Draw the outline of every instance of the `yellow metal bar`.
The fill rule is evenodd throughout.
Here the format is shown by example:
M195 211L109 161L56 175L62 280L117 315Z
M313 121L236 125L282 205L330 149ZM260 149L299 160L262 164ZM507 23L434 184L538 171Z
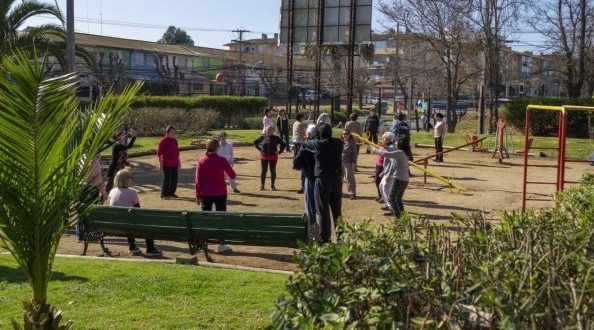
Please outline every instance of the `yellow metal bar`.
M553 111L559 111L563 112L564 111L564 107L562 106L553 106L535 105L528 105L527 108L527 110L534 110Z
M594 111L594 107L584 106L562 105L564 106L562 106L565 110L572 111Z
M467 189L459 185L454 183L451 179L447 179L440 176L414 163L409 161L409 165L434 178L448 186L449 188L453 188L459 191L467 191ZM380 145L376 144L361 136L355 133L350 134L358 141L364 144L370 145L375 148L380 148Z

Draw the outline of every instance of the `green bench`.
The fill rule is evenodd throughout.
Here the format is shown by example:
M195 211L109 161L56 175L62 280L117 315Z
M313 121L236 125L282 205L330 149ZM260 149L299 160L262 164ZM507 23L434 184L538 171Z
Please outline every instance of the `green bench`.
M188 243L191 255L202 249L208 261L212 261L208 254L208 242L225 242L231 244L265 246L288 247L296 248L299 241L308 243L307 224L306 217L302 215L286 214L215 212L163 210L140 208L130 208L103 206L98 206L82 219L79 227L81 240L84 244L82 255L86 255L89 243L99 242L104 253L111 255L104 243L104 237L109 236L148 238Z

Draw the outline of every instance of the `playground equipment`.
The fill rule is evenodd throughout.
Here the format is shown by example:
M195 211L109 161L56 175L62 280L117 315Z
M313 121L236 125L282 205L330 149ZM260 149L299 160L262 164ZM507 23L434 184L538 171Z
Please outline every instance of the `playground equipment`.
M487 136L482 138L479 140L478 136L473 132L468 132L464 134L464 137L467 143L472 145L472 150L473 152L477 151L480 152L487 151L487 149L483 147L483 142L487 137Z
M467 189L453 182L452 179L447 179L440 176L420 166L413 162L409 161L409 165L424 173L425 177L425 184L426 182L426 176L428 175L434 178L443 183L449 187L455 189L459 191L467 191ZM374 143L365 138L360 135L351 132L351 134L357 141L375 148L380 148L380 145Z
M499 163L503 163L503 159L509 159L510 157L507 149L507 145L506 140L504 143L504 136L507 140L507 134L506 125L502 118L497 121L496 145L493 154L492 158L498 159Z
M525 115L524 158L523 188L522 197L522 211L526 211L526 205L527 201L548 201L551 199L535 198L527 198L527 187L529 184L536 185L555 185L556 192L563 191L565 183L577 183L565 180L565 171L566 163L571 162L577 163L590 161L586 159L571 159L566 157L566 146L567 120L569 111L594 111L594 107L576 106L567 105L559 106L528 105L526 109ZM557 164L553 167L557 170L555 182L545 181L528 181L528 167L552 167L548 165L528 164L528 153L534 141L529 137L530 131L530 115L531 111L553 111L559 113L558 143L557 147L547 148L538 148L541 149L551 149L557 151Z
M428 165L428 161L433 158L440 154L442 155L450 152L464 148L464 147L472 145L472 151L480 151L480 149L474 149L478 146L481 145L484 140L488 138L488 136L486 136L479 138L474 135L471 139L471 141L463 145L458 146L453 148L450 148L440 153L433 154L417 160L413 162L418 165L422 165L426 171ZM427 173L424 172L424 183L427 183Z

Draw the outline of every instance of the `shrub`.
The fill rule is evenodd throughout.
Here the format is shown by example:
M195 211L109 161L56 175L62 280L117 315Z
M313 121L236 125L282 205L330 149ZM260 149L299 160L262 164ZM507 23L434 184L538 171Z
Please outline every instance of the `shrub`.
M525 124L525 110L528 104L539 105L556 106L567 105L594 106L594 99L569 99L547 98L524 98L510 101L506 106L505 117L507 123L517 129L523 131ZM547 111L530 111L531 120L530 121L532 134L537 135L549 135L557 131L558 127L558 113ZM588 112L578 111L570 111L568 117L568 135L574 137L588 137ZM594 113L589 115L594 121Z
M219 115L219 119L217 121L221 124L216 128L229 127L235 127L244 118L250 116L260 115L267 104L267 99L263 97L237 96L194 96L190 97L176 96L138 96L131 107L136 108L171 108L187 110L207 109L216 111Z
M455 328L460 329L483 328L592 328L594 323L594 232L592 214L594 179L590 176L578 187L559 195L560 208L549 211L501 214L501 225L494 226L478 213L465 218L455 215L454 223L461 228L455 235L440 226L430 225L426 220L404 217L380 228L376 228L367 223L357 226L338 224L340 244L308 245L302 254L296 256L300 270L286 282L287 295L278 298L273 319L273 328L334 329Z
M209 129L218 128L217 126L219 115L216 111L210 110L190 110L167 108L163 109L159 108L137 108L130 111L128 120L134 128L138 130L141 135L148 136L159 136L164 134L165 127L172 124L178 132L190 135L190 134L201 135L205 134Z

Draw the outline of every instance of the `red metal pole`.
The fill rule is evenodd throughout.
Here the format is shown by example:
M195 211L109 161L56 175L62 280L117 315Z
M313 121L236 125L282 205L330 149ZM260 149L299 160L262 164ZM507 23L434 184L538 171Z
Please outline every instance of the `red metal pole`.
M560 191L564 190L565 177L565 173L566 151L566 141L568 112L564 111L562 112L563 124L563 134L560 149L560 183L559 181L560 187Z
M523 181L522 204L522 211L524 212L526 209L527 185L527 176L528 160L528 156L529 150L528 145L530 128L529 121L530 119L529 108L526 108L525 115L525 133L524 144L525 148L524 157L524 166Z
M563 111L559 113L558 124L558 143L557 150L558 154L557 161L557 180L556 191L560 191L561 187L560 180L561 182L561 171L562 163L561 165L562 155L562 148L563 128Z

